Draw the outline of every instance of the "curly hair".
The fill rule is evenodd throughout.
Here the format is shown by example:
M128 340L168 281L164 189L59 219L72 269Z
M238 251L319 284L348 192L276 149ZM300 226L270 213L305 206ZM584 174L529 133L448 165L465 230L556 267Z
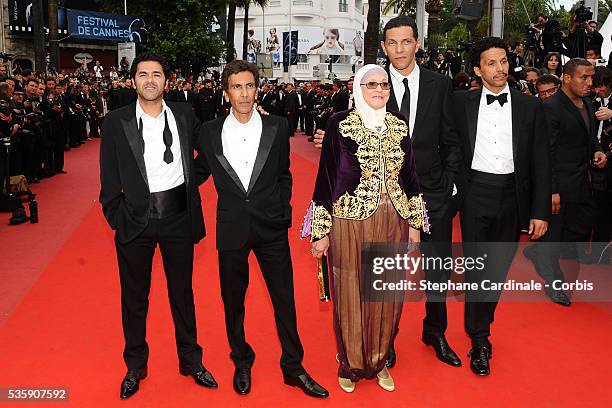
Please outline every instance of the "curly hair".
M252 73L255 81L256 86L259 86L259 72L256 65L252 63L242 60L234 60L226 65L221 76L221 83L224 90L229 90L229 77L232 75L247 71Z
M474 67L480 67L480 58L482 53L492 48L496 48L503 49L507 55L508 51L507 44L503 39L496 37L485 37L475 42L471 50L470 55L471 65Z

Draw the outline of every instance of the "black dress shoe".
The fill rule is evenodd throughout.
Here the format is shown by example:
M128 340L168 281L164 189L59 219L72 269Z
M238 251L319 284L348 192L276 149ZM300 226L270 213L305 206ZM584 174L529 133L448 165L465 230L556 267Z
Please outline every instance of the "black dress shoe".
M488 361L491 357L491 353L488 348L483 346L484 347L473 347L467 355L471 358L470 365L471 370L476 374L480 376L488 376L490 373L489 361Z
M192 376L194 379L196 384L206 387L211 388L217 388L218 384L217 383L210 372L201 364L195 367L191 367L184 363L180 361L179 368L179 373L184 376Z
M457 355L452 349L448 343L444 336L437 337L435 336L429 336L423 335L422 338L423 343L434 348L437 358L441 361L449 365L456 367L461 367L461 361Z
M63 170L60 170L56 171L56 174L67 174L67 171Z
M306 395L318 398L325 398L329 396L329 392L319 384L306 373L296 376L284 375L284 383L291 386L296 386L300 388Z
M234 374L233 381L233 385L234 389L238 394L245 395L250 393L251 387L251 370L248 368L236 368Z
M545 286L544 289L545 294L555 303L563 306L568 307L571 305L571 302L567 295L561 290L555 290L552 286L552 284L548 284L548 286Z
M146 366L144 369L128 370L121 384L120 397L122 399L126 399L130 397L134 394L139 390L139 383L141 379L146 379L148 372Z
M393 368L395 366L396 362L396 353L394 347L394 342L393 342L390 347L386 362L386 367L391 368Z

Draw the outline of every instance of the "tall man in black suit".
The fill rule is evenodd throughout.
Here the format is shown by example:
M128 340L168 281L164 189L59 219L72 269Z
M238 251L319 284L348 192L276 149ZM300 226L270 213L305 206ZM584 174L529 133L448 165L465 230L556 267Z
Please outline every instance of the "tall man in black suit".
M180 374L192 376L197 384L207 387L217 387L215 380L202 364L202 350L197 341L195 310L192 288L193 257L194 245L205 236L204 222L194 168L194 140L199 133L199 123L191 109L184 104L164 103L162 95L170 71L164 58L153 54L144 54L134 59L131 71L138 95L138 101L109 113L103 124L100 157L101 188L100 199L105 217L112 229L116 230L115 241L120 275L122 316L125 345L123 356L128 370L121 385L120 398L126 399L138 391L140 380L147 376L148 346L146 340L146 322L153 256L156 246L160 246L167 282L169 299L174 322Z
M509 65L505 41L489 36L474 44L471 54L475 74L482 79L483 89L457 92L454 103L457 127L461 136L465 170L459 188L465 192L461 213L461 228L464 247L464 256L474 258L487 254L486 268L481 271L473 270L466 272L465 282L480 284L484 278L496 282L504 282L517 247L521 231L529 232L532 239L538 239L546 233L550 211L551 178L548 139L544 111L538 99L509 88L507 82ZM490 374L489 361L492 355L492 346L489 340L490 328L501 290L484 293L466 292L465 315L465 328L472 341L470 369L476 374L484 376Z
M459 137L455 129L452 105L452 84L449 78L419 67L415 62L415 55L420 46L416 22L410 17L401 16L392 19L384 26L382 46L389 60L388 71L392 86L392 93L387 104L387 110L401 112L407 121L411 138L419 181L427 205L431 234L422 234L422 245L427 247L429 255L444 257L451 256L452 222L455 210L450 205L457 177L462 166L462 158ZM445 293L427 293L426 314L423 323L422 341L434 348L436 355L442 362L457 367L461 365L460 359L452 349L445 338L447 323L446 298ZM427 279L433 281L448 281L450 271L446 270L429 270ZM389 354L388 366L392 367L395 362L396 352L393 347ZM321 132L317 131L319 141Z
M289 126L290 136L293 136L297 128L299 119L299 112L300 104L298 95L294 89L294 85L290 83L286 84L286 91L284 95L283 101L284 117L288 118Z
M222 75L222 83L232 107L229 115L204 124L200 133L196 163L199 180L204 181L212 174L218 195L216 240L219 257L221 292L224 305L227 334L231 349L230 356L235 366L233 385L237 394L249 394L251 387L251 370L255 357L254 351L246 341L244 327L245 310L244 302L249 280L248 258L251 251L255 253L265 279L273 306L278 335L282 346L281 367L286 384L299 387L308 395L316 397L328 397L328 392L311 378L302 367L303 350L297 329L293 282L293 274L287 230L291 225L291 208L292 178L289 168L289 129L287 120L273 115L260 115L254 108L259 74L256 65L240 60L236 60L226 65Z
M525 254L534 264L537 271L550 286L545 287L545 292L553 302L566 306L570 306L570 301L559 285L565 279L558 263L561 253L561 245L552 243L567 242L588 242L591 231L595 225L596 209L592 194L590 171L591 162L599 169L603 168L607 161L597 138L597 128L594 121L594 110L589 98L595 69L586 59L574 58L563 67L562 88L544 103L549 128L552 171L552 216L549 230L544 240L546 244L537 244L526 249Z
M213 88L213 82L209 79L205 79L202 88L200 89L198 97L199 99L197 104L199 115L200 120L202 123L211 120L215 119L215 92Z

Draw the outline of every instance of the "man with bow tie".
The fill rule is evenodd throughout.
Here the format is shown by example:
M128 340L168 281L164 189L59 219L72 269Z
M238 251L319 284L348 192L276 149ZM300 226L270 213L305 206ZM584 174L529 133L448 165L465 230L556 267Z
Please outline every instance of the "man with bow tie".
M146 322L153 256L158 244L162 255L170 305L174 322L180 374L192 376L197 384L209 388L216 388L217 384L211 374L202 364L202 348L197 344L196 322L192 283L194 244L206 236L200 198L194 172L194 140L198 137L200 125L191 107L185 103L163 102L163 94L169 75L169 69L164 57L152 54L144 54L134 59L130 74L134 80L138 97L137 101L108 114L103 124L100 157L101 192L100 199L105 217L112 229L116 231L115 242L120 275L122 318L125 345L123 356L128 370L121 384L120 399L128 398L138 391L140 380L147 376L148 346L146 340Z
M487 254L487 261L482 271L472 270L465 273L466 282L480 284L485 278L495 282L504 282L518 245L521 232L526 232L535 240L546 234L551 205L551 171L549 159L549 145L543 108L538 99L509 88L507 81L509 66L506 43L501 39L489 36L474 44L471 54L475 74L482 79L483 88L456 93L454 106L457 127L461 137L465 169L459 189L465 192L461 210L461 228L465 257L477 258ZM466 292L465 315L465 328L472 341L470 368L477 375L485 376L490 374L489 360L492 356L491 332L490 328L501 291ZM498 242L506 242L501 247Z

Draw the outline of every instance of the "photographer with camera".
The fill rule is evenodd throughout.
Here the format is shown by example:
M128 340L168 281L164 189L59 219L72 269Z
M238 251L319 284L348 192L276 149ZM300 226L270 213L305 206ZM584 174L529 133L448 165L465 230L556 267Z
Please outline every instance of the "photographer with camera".
M542 62L547 54L553 52L563 52L563 36L560 23L557 20L551 19L543 13L540 13L536 16L537 24L532 24L528 26L528 32L533 33L533 37L537 46L535 50L537 61L535 61L535 66L540 67L542 66Z
M612 165L608 163L602 170L591 166L591 179L594 200L597 208L596 221L593 233L591 248L591 255L587 258L587 262L594 263L610 263L610 251L603 253L605 247L612 237ZM597 66L595 70L592 89L594 98L593 104L595 115L595 121L597 132L597 137L607 158L612 160L612 71L605 66Z

